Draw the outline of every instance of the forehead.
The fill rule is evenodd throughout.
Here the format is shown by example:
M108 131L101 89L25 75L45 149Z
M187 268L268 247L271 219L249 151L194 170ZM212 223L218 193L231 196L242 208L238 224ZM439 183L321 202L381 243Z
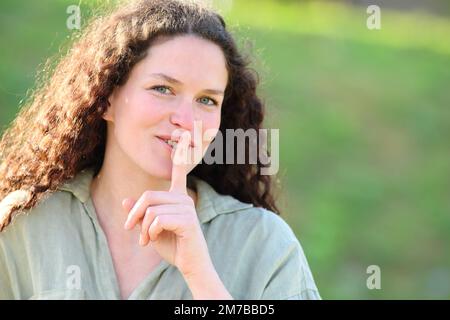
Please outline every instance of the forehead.
M179 80L184 83L195 83L200 85L204 84L209 86L213 85L225 88L228 77L228 72L226 66L226 60L223 51L219 46L212 42L194 35L181 35L170 37L160 37L154 41L148 50L146 57L139 63L139 74L143 75L147 75L151 73L163 73Z

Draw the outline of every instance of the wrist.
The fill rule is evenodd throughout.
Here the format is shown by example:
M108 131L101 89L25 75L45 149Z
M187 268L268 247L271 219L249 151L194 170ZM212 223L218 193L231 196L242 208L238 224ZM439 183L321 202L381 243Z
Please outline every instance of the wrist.
M214 267L209 267L211 268L184 276L187 284L192 294L193 300L228 300L233 299L221 280Z

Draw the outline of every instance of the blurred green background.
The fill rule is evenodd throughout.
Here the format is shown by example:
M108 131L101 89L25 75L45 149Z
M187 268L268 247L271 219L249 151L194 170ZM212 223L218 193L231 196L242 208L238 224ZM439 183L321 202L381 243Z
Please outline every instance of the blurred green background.
M237 35L242 47L256 56L255 65L262 78L260 92L269 107L267 127L280 128L280 179L283 187L280 203L284 216L299 238L307 257L321 295L325 299L450 299L450 46L450 4L446 1L431 1L428 6L414 7L414 1L381 2L381 30L369 30L366 25L368 4L356 1L347 2L251 0L218 0L214 3L224 15L231 30ZM0 133L17 114L19 104L34 85L36 72L42 67L48 57L58 54L61 44L67 43L72 31L66 28L67 7L78 2L62 0L21 1L1 0L0 5ZM381 270L381 289L368 290L366 268L377 264ZM82 24L98 1L81 1Z

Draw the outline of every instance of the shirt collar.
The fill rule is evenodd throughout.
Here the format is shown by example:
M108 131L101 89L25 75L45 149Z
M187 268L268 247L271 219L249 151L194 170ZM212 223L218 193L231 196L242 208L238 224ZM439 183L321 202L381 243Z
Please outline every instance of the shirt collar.
M195 188L197 192L197 202L196 209L201 223L205 223L213 219L220 214L226 214L253 207L253 204L242 202L229 195L224 195L217 193L213 187L205 181L194 176L188 176L188 184ZM58 189L60 190L70 192L80 201L84 204L90 197L90 187L94 174L93 168L87 168L78 173L75 177L62 185Z

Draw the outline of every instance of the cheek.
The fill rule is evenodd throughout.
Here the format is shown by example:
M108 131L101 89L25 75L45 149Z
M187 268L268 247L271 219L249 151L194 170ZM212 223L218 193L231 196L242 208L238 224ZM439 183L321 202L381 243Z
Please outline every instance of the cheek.
M119 118L123 119L126 123L128 127L132 126L133 128L140 127L145 127L147 128L158 123L164 117L166 108L154 97L144 91L124 99L120 113Z
M206 149L214 138L218 131L220 127L221 119L220 111L216 113L208 115L208 116L203 118L202 137L203 141L205 150L206 152Z

